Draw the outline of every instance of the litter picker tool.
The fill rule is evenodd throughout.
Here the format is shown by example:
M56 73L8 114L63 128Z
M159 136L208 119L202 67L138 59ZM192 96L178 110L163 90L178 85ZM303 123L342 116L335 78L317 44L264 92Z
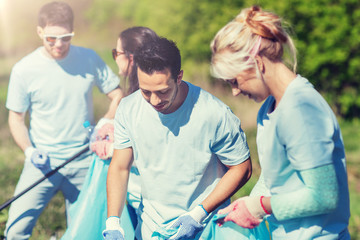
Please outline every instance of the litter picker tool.
M55 173L60 169L81 155L89 150L89 148L87 145L86 148L85 148L69 159L54 169L47 173L40 179L24 190L17 195L13 197L0 206L0 212L14 201L36 186L43 181L51 176Z

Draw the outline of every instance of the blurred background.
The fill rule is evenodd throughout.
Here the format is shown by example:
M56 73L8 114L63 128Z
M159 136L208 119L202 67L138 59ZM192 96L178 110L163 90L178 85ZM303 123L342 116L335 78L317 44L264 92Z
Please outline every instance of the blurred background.
M183 59L184 80L191 82L204 88L228 104L241 120L243 128L247 135L252 154L254 173L252 178L234 197L238 197L249 193L256 181L260 171L258 163L255 139L256 133L256 115L260 105L240 96L235 98L231 96L231 90L222 82L212 78L209 73L209 65L211 54L209 45L216 32L239 13L242 8L256 4L267 10L273 11L282 17L287 23L298 50L298 73L310 80L331 106L336 114L342 129L346 151L350 192L351 216L349 227L352 239L360 239L360 196L360 86L360 2L356 0L289 0L285 1L271 0L184 0L180 1L154 0L64 0L72 6L75 14L75 35L72 44L94 49L114 71L118 71L116 65L111 56L111 49L115 47L118 34L123 30L132 26L144 26L149 27L159 34L175 41L180 49ZM12 66L23 57L42 44L36 33L37 15L41 6L50 1L44 0L0 0L0 204L12 197L14 189L23 166L24 155L14 142L10 134L7 122L8 111L5 107L7 88ZM59 239L65 230L64 206L62 197L59 193L50 203L40 218L31 239L41 240L56 235ZM107 99L94 88L96 120L100 118L107 108ZM0 212L0 235L2 235L7 218L7 208Z

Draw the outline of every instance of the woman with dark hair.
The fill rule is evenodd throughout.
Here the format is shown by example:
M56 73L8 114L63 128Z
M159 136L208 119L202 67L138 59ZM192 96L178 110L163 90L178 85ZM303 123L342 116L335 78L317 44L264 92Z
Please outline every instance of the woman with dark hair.
M94 131L96 135L96 141L91 143L91 149L94 153L92 163L90 166L87 176L79 196L76 202L70 210L71 221L66 232L62 238L63 240L82 239L100 239L102 236L102 230L105 229L105 220L107 219L106 198L106 180L108 167L112 156L114 135L114 128L112 122L108 122ZM144 27L132 27L121 32L117 41L117 48L112 50L112 55L118 66L119 70L119 75L125 78L129 86L126 91L127 95L131 94L138 89L138 82L135 63L133 57L135 50L158 37L155 32L148 28ZM126 239L135 239L133 234L137 221L136 210L139 204L141 191L138 176L138 172L136 166L132 166L130 174L127 197L127 205L121 217L122 224L126 229L128 233Z
M148 28L144 27L133 27L127 29L120 33L119 37L117 41L117 48L113 50L113 57L117 64L119 68L119 75L124 77L128 80L129 84L127 94L130 94L139 89L138 84L136 66L133 57L135 50L142 46L147 42L153 40L158 37L155 32Z

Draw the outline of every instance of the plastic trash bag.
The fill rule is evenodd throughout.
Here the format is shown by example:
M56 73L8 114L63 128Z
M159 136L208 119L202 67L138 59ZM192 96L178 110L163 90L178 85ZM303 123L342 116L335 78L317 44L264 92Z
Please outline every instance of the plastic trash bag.
M110 161L101 159L95 154L93 154L92 161L80 193L76 202L71 207L69 211L70 217L70 223L66 231L61 239L64 240L72 240L76 239L97 240L103 239L102 232L106 228L105 223L107 216L107 208L106 185L107 174ZM121 218L121 225L125 232L125 240L134 240L134 229L127 207L124 207Z
M211 219L209 223L205 228L199 240L208 240L212 239L221 240L258 240L256 239L263 240L270 240L270 235L268 229L266 225L266 221L262 221L260 225L253 229L249 229L243 228L234 223L229 221L224 223L221 227L217 225L217 220L225 217L227 214L215 214L213 218Z
M175 228L167 228L169 229L163 228L159 229L153 232L153 233L151 237L153 237L150 239L155 240L163 240L168 239L174 235L175 234L176 234L179 228L179 227Z

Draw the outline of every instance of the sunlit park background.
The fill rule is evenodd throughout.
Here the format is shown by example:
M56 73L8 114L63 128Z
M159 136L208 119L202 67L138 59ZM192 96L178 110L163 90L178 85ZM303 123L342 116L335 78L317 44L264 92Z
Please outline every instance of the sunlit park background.
M243 128L247 135L252 154L254 173L250 181L235 195L238 197L249 193L256 181L260 171L258 163L255 140L256 130L256 115L260 105L242 97L232 97L230 89L220 81L212 78L209 73L210 50L209 43L217 31L237 14L241 8L257 4L266 9L274 11L287 20L297 46L299 63L298 72L309 79L327 100L337 115L341 126L346 149L351 206L351 216L349 227L353 239L360 239L360 122L359 118L360 112L360 1L356 0L265 0L252 1L248 0L183 0L179 1L153 0L65 0L73 7L75 14L75 36L72 44L93 48L117 73L117 68L111 57L111 49L115 47L117 37L120 32L130 26L140 25L150 27L160 35L167 37L177 42L183 56L184 79L201 86L227 103L241 120ZM5 106L9 78L12 66L24 56L33 50L42 43L36 33L37 14L40 7L49 0L0 0L0 204L11 198L22 168L24 155L12 140L7 123L8 112ZM52 234L60 238L66 227L64 217L64 208L62 196L58 194L50 203L36 225L31 239L49 239ZM104 112L108 102L98 91L94 90L96 119L99 119ZM7 218L8 207L0 213L0 235L2 235Z

